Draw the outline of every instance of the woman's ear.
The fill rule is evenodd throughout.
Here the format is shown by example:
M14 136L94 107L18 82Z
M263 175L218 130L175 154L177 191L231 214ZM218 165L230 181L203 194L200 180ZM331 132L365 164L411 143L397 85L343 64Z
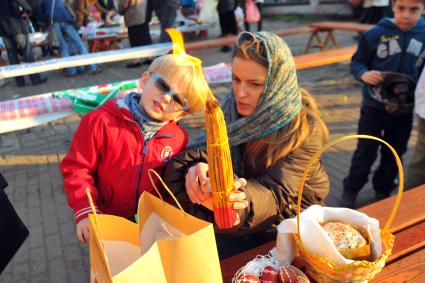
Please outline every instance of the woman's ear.
M138 87L142 92L144 87L148 82L149 80L151 75L150 72L144 72L139 80L138 85Z

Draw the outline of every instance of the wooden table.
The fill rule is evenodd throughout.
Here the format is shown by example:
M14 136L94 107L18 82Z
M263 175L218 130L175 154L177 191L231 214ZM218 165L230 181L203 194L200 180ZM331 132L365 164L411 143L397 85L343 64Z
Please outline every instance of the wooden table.
M388 259L385 267L371 282L425 282L425 184L411 190L404 192L402 200L397 214L390 229L395 236L395 243L393 249L392 254ZM221 261L221 266L224 283L230 282L237 270L251 260L257 255L265 255L276 243L270 242ZM363 207L358 210L367 214L371 217L378 219L382 228L389 216L395 201L395 196L383 200ZM298 256L293 264L298 267L302 268L302 261Z
M306 54L310 49L314 47L318 47L322 50L330 48L339 47L337 42L334 34L334 30L350 31L355 32L364 32L375 26L370 24L365 24L353 22L324 21L310 24L309 27L313 29L308 41L305 51ZM321 32L325 34L321 37Z

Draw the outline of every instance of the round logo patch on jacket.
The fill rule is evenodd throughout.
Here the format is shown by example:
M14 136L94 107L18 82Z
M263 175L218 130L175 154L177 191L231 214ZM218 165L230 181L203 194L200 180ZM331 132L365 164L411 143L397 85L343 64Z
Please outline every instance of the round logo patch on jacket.
M160 155L163 162L168 162L172 157L173 153L173 149L169 146L165 146L162 150Z

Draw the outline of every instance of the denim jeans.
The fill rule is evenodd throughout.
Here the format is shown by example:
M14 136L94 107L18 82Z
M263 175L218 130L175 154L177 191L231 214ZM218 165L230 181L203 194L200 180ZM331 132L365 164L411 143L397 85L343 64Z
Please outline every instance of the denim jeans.
M28 34L24 34L20 33L22 34L17 34L13 36L3 36L4 43L7 50L7 54L9 62L9 64L19 64L20 62L18 55L19 50L24 58L25 62L29 63L34 62L34 56L32 50L31 43L30 43ZM40 79L40 74L31 74L30 77L32 83L37 83ZM23 76L19 76L14 78L18 85L25 85L25 80Z
M70 23L66 22L58 22L53 24L56 35L59 42L59 47L62 57L69 57L71 53L71 50L75 49L78 54L88 54L88 50L82 41L77 31L74 26ZM77 71L77 67L71 67L67 69L67 73L71 75L75 75ZM98 68L93 64L89 66L89 70L93 72Z

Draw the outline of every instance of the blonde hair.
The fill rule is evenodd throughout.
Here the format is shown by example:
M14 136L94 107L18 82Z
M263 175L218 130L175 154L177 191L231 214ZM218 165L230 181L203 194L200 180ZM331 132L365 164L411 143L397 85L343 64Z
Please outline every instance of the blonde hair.
M245 150L245 165L248 170L252 172L258 172L259 174L272 166L279 160L285 157L300 147L312 134L318 124L321 132L322 145L328 141L329 132L324 122L320 116L320 111L313 97L305 90L301 88L302 100L302 107L299 113L285 126L281 129L260 139L258 139L247 144Z
M205 105L209 92L209 87L203 75L201 65L194 66L194 64L184 56L180 55L168 54L157 58L153 61L148 70L149 71L165 77L170 84L170 86L178 84L182 95L187 99L189 108L188 112L193 113L202 110Z

